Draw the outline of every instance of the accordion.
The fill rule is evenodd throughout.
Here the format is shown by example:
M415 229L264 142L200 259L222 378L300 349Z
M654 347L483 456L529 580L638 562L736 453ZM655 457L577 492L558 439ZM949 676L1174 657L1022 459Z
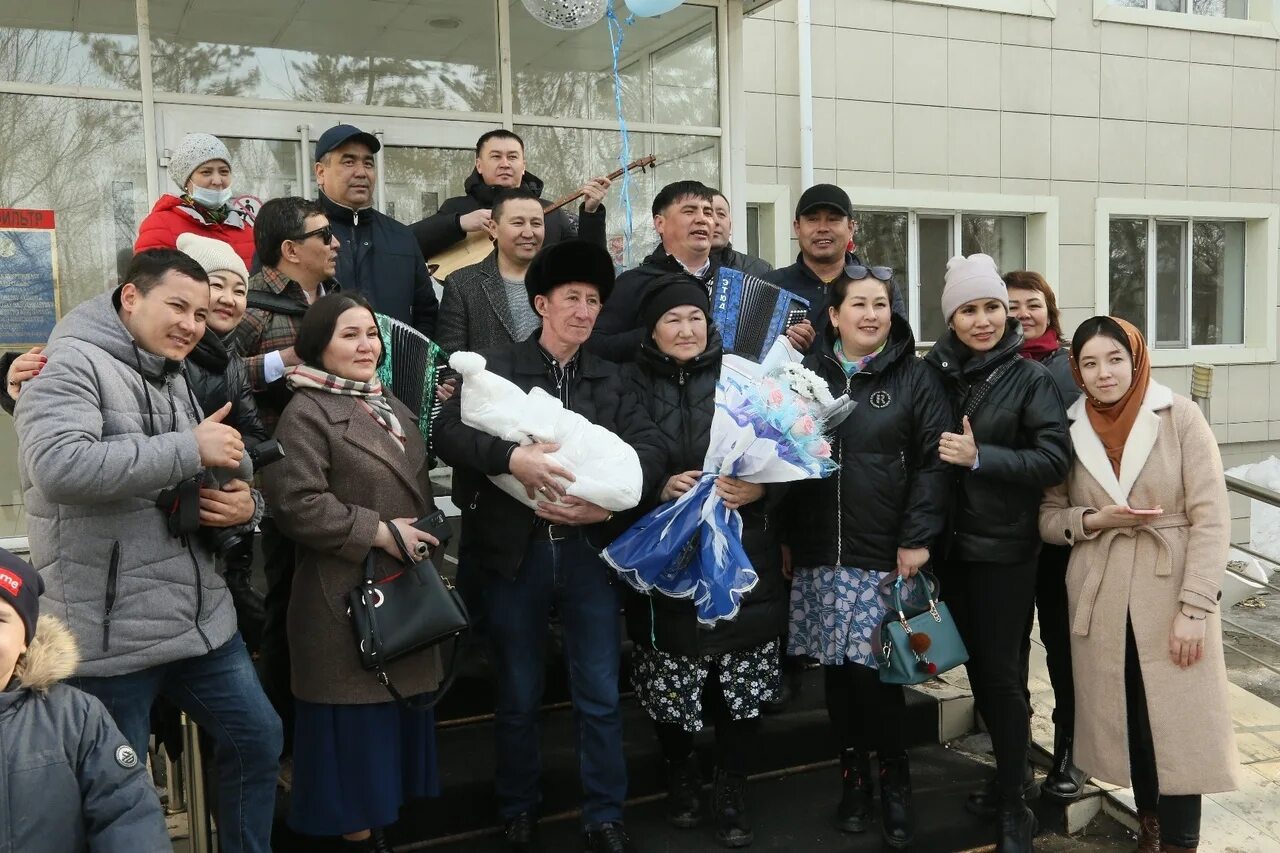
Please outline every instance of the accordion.
M720 332L724 351L760 363L779 336L785 333L787 327L807 317L810 302L763 279L723 266L717 273L712 294L712 318Z
M412 326L378 313L376 318L387 354L378 370L378 375L383 387L387 389L411 411L418 415L419 431L427 446L429 459L434 465L434 457L431 439L431 427L441 405L436 398L435 389L448 370L446 353L436 344Z

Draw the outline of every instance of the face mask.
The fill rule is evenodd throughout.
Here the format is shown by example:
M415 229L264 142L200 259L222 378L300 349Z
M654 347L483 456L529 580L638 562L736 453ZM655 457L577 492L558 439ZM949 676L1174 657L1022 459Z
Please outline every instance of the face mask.
M216 210L226 206L232 197L232 191L229 187L219 190L194 186L190 189L190 196L199 204L209 210Z

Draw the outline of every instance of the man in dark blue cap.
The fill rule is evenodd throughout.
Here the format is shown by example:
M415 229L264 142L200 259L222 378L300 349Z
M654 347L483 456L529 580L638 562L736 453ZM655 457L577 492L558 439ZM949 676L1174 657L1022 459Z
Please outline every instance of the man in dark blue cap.
M321 202L333 232L340 241L336 278L345 290L362 293L379 312L409 324L429 337L434 337L438 305L435 292L417 241L408 227L372 208L377 174L376 155L382 144L375 136L349 124L339 124L323 132L316 144L314 169Z

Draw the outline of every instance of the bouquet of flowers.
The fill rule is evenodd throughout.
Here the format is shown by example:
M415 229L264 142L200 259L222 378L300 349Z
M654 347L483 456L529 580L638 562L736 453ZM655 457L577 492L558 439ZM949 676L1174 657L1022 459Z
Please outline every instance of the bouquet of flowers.
M693 599L699 621L710 626L721 620L736 618L742 596L754 587L758 578L742 546L742 519L737 511L728 509L715 490L715 479L722 474L755 483L781 483L828 476L836 467L824 432L846 418L855 404L846 397L833 398L824 380L798 363L798 356L782 340L763 365L727 362L717 387L709 447L698 483L674 501L667 502L645 515L604 551L601 557L638 591Z

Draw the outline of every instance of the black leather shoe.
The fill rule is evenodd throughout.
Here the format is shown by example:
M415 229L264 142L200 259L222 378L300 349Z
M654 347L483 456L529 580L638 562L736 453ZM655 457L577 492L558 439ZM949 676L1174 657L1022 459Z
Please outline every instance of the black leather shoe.
M879 760L879 770L883 841L891 848L900 850L908 847L914 839L914 812L908 760L906 754L902 756Z
M510 853L536 853L540 849L538 843L538 825L532 814L526 812L517 815L506 822L504 829L504 834Z
M723 847L738 848L750 845L755 838L749 822L745 802L745 777L717 770L713 786L712 806L716 827L716 839Z
M838 826L841 831L849 833L860 833L865 832L870 821L870 809L872 797L869 756L865 753L852 749L845 749L841 755L842 790L837 812Z
M1040 787L1042 795L1057 803L1065 805L1078 799L1083 792L1086 775L1075 766L1073 760L1073 736L1062 733L1055 733L1055 745L1053 765Z
M667 792L667 816L670 823L679 828L691 828L698 825L702 818L700 797L702 784L696 759L691 756L682 762L665 762L665 769Z
M983 787L970 793L965 804L965 809L979 818L986 820L994 819L999 812L1000 806L999 786L994 774ZM1029 798L1035 794L1035 784L1034 773L1028 763L1024 777L1023 796Z
M1011 807L1001 807L1000 812L1000 832L996 845L996 853L1033 853L1033 839L1038 829L1037 821L1034 814L1023 802L1019 801Z
M584 848L587 853L636 853L636 848L625 830L624 825L620 822L611 822L588 827L584 833Z

